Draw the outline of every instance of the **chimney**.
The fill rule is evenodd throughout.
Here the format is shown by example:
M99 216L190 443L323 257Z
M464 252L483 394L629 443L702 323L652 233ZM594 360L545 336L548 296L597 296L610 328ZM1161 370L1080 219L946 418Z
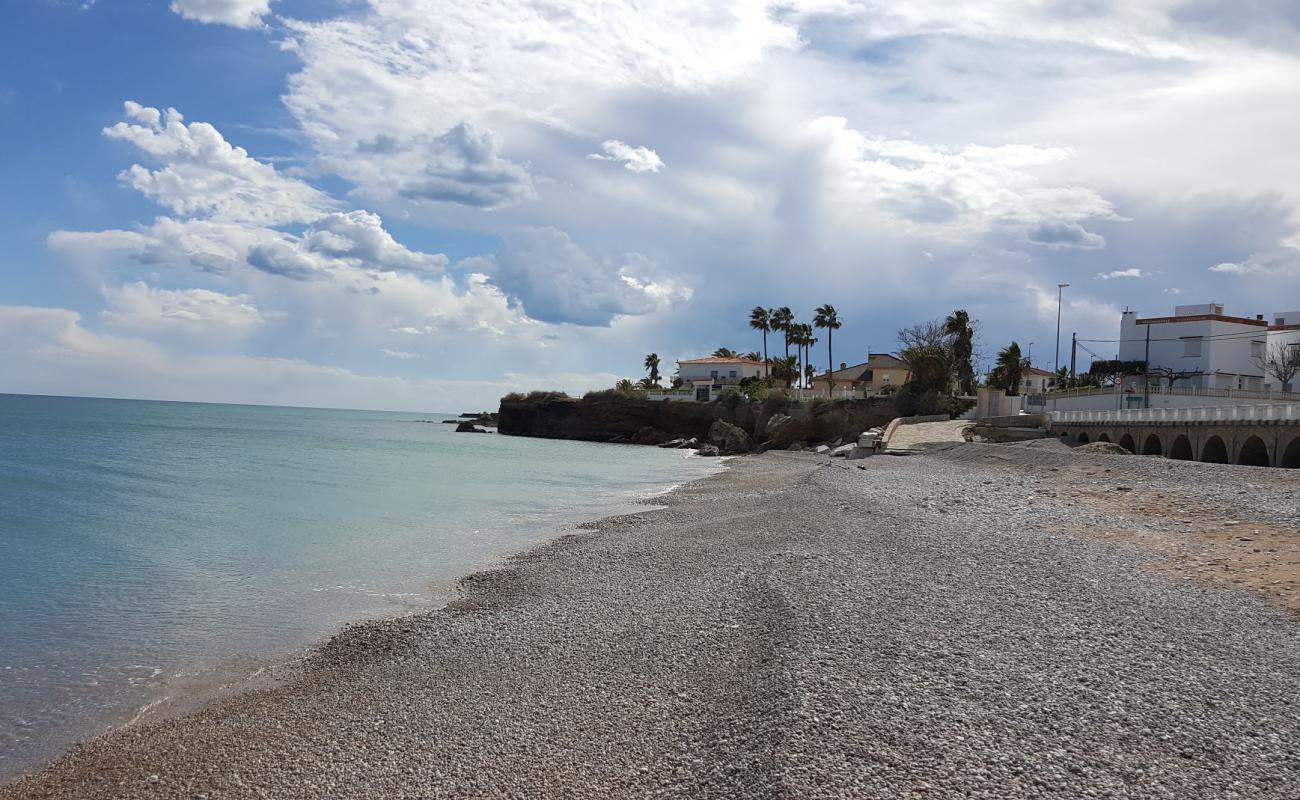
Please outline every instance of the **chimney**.
M1263 321L1264 319L1264 315L1262 314L1257 314L1256 316L1256 320L1259 321Z
M839 369L842 370L847 368L847 366L846 362L841 362Z

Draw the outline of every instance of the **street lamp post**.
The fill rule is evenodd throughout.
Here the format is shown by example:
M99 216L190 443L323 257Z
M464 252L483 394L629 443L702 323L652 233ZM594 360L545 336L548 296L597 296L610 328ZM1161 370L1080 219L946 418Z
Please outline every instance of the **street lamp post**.
M1061 312L1062 304L1062 297L1063 289L1069 287L1069 283L1058 283L1058 312L1053 375L1058 375L1060 366L1059 361ZM1057 392L1053 392L1053 410L1055 410L1056 404L1056 396ZM1055 390L1060 388L1054 385Z

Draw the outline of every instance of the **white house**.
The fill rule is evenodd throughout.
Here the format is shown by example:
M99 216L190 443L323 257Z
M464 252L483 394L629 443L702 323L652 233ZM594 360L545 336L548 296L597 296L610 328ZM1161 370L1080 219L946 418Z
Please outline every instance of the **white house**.
M696 400L707 401L713 399L725 386L734 385L747 378L764 378L766 367L761 361L737 357L708 357L699 359L679 360L677 376L685 383L694 387Z
M1022 379L1021 394L1044 394L1054 385L1056 376L1051 372L1030 366L1022 369Z
M1222 304L1178 305L1170 317L1139 318L1137 312L1125 311L1121 317L1119 359L1125 361L1149 361L1151 369L1164 368L1191 374L1175 383L1182 387L1261 390L1265 389L1266 375L1251 359L1262 355L1271 333L1269 324L1262 315L1250 318L1225 315ZM1140 378L1129 376L1127 384L1140 383Z
M1272 324L1268 327L1267 347L1271 349L1280 344L1295 348L1300 348L1300 311L1274 313ZM1282 390L1285 388L1279 385L1275 376L1265 374L1265 387L1274 390ZM1296 387L1300 382L1300 375L1291 381L1290 390L1294 391Z

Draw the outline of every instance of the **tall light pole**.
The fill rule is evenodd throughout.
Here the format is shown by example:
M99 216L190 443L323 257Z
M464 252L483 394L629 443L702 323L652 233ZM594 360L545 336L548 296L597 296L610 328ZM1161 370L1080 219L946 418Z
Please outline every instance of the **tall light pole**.
M1053 373L1056 374L1059 370L1060 327L1061 321L1062 293L1064 288L1070 287L1068 283L1058 283L1058 314L1056 336L1056 344L1055 357L1053 367Z
M1055 358L1053 366L1053 411L1056 411L1056 400L1059 388L1056 384L1056 377L1059 373L1059 360L1061 312L1062 302L1062 295L1063 289L1068 287L1069 283L1058 283L1058 313L1055 352Z
M1027 345L1026 358L1030 366L1032 366L1032 347L1035 342L1031 341Z

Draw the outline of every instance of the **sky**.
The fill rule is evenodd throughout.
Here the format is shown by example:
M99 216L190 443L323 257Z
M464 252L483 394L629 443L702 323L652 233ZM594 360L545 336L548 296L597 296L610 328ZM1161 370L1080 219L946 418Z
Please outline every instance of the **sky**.
M984 360L1014 338L1041 368L1053 368L1058 284L1063 282L1061 363L1068 363L1069 338L1116 339L1122 309L1163 316L1179 303L1219 302L1242 317L1300 309L1300 3L1281 0L1067 0L683 2L625 3L595 0L21 0L0 10L0 392L461 412L490 407L508 390L560 389L575 393L642 376L644 355L655 351L667 365L723 347L762 349L746 318L752 306L790 306L802 322L831 302L844 322L833 338L836 363L896 349L897 329L965 308L978 322ZM1112 358L1116 345L1092 341L1089 349ZM813 364L827 365L822 331Z

